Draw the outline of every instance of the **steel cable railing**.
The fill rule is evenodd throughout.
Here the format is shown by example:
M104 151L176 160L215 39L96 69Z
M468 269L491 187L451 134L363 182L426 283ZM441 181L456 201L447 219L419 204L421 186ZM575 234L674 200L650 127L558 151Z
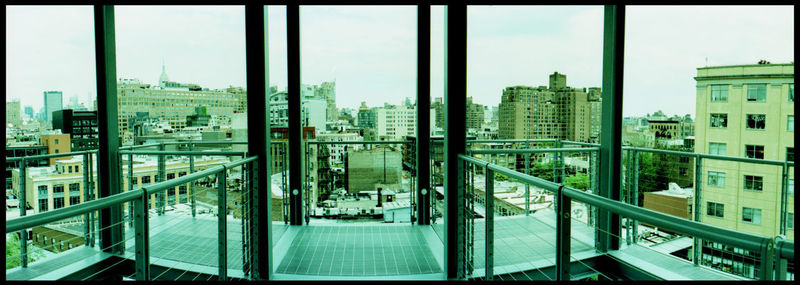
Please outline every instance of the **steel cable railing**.
M771 238L762 237L687 220L624 203L574 189L505 168L465 155L459 155L459 159L467 163L481 167L485 169L488 177L495 172L505 175L547 190L556 194L558 216L557 221L559 235L556 239L558 248L556 265L558 279L562 279L568 276L569 246L564 244L565 240L569 240L569 231L564 229L569 227L569 207L572 199L596 207L602 208L614 213L661 227L692 235L700 238L731 245L743 249L762 253L761 257L768 257L763 262L760 279L770 279L772 268L766 268L766 264L770 264L770 259L767 253L774 251L774 243ZM486 268L486 277L491 278L491 268ZM486 213L493 211L489 206ZM491 262L491 261L485 263L491 266ZM492 191L486 191L488 195Z

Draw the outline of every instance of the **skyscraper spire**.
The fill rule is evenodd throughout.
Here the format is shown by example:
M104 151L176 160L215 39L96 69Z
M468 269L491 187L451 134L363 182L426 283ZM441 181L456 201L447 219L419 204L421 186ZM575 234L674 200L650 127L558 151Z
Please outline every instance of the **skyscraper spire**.
M166 86L166 82L168 81L168 77L165 71L165 65L163 57L162 58L162 72L159 78L158 85L163 88Z

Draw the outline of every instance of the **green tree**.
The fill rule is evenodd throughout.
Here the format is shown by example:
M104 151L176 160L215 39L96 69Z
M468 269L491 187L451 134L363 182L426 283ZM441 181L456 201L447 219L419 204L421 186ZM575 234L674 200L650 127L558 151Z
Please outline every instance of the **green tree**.
M565 179L565 186L581 190L585 190L589 189L589 179L588 175L584 174L576 174L578 175L567 176Z
M11 269L17 267L21 265L20 241L18 236L16 233L6 234L6 269ZM32 262L40 259L45 256L43 252L40 248L29 245L27 246L28 258L28 262Z

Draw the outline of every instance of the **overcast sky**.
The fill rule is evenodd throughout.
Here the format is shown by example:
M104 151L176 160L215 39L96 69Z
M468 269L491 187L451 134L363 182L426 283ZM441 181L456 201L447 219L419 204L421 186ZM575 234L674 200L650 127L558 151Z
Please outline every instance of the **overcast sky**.
M626 19L624 115L643 115L660 109L669 114L694 114L696 68L708 65L754 64L762 58L777 64L793 61L794 41L794 16L792 7L696 7L644 7L628 6ZM601 86L603 8L599 6L558 6L534 7L472 6L468 10L468 95L481 104L498 105L503 87L515 85L548 85L548 75L556 71L567 75L567 84L575 88ZM399 104L405 97L416 98L416 7L376 7L315 6L301 8L301 30L302 82L312 84L336 79L337 106L355 108L364 100L370 106L381 106L385 102ZM171 6L116 6L117 70L119 78L137 78L146 83L156 84L164 60L170 81L194 83L211 88L245 85L244 7L240 6L175 7ZM63 90L65 103L73 96L90 105L96 94L92 8L87 6L32 7L7 5L6 36L6 99L20 98L23 106L32 105L37 111L42 105L43 90ZM286 89L286 41L285 8L270 6L269 13L270 84ZM431 97L442 97L443 7L434 7L432 14L432 60Z

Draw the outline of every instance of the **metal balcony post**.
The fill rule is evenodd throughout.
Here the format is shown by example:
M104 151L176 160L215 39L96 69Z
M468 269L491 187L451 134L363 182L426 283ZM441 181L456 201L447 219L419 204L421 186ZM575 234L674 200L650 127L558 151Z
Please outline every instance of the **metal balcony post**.
M529 217L530 211L530 185L526 183L525 186L525 215ZM530 175L530 171L529 167L530 161L530 154L526 152L525 157L525 174ZM526 140L525 144L525 148L528 149L530 148L530 143Z
M563 195L563 184L557 189L557 206L556 231L557 235L556 240L556 280L562 281L565 280L570 280L570 257L571 253L570 249L571 243L571 219L570 215L571 211L571 198Z
M122 176L120 172L119 149L120 142L118 125L116 55L114 6L108 5L94 5L94 21L96 68L98 119L98 137L99 141L98 158L98 183L99 197L107 197L122 192L120 180ZM124 237L122 205L116 205L105 209L100 210L99 225L101 229L100 236L101 247L103 251L117 254L124 253L125 247L122 241Z
M416 213L415 217L418 225L430 225L431 221L430 207L431 203L431 182L430 152L431 148L430 143L430 100L430 39L431 5L418 5L417 11L417 111L416 144L408 144L409 148L416 147L414 168L416 176L415 183L416 187L411 190L417 200L412 200L416 205Z
M26 179L26 173L27 163L24 157L19 163L19 187L18 185L19 192L17 193L18 197L19 204L18 204L21 217L26 216L27 208L27 195L25 187ZM27 252L27 235L26 230L22 230L19 232L20 236L20 262L22 268L26 268L28 263ZM37 203L31 203L36 206L37 206Z
M132 191L133 189L133 181L134 177L133 164L133 154L129 154L128 169L128 190L126 191ZM133 212L133 208L131 203L129 203L129 207L128 211L129 217L129 226L133 226L134 221Z
M624 194L623 198L627 204L632 204L632 166L633 162L632 160L633 150L629 150L625 156L625 160L626 168L624 174ZM630 245L631 243L632 230L631 223L632 218L628 216L625 220L626 245Z
M135 246L135 259L136 281L146 281L150 280L149 247L149 234L148 201L149 194L148 196L146 189L142 188L142 195L140 199L133 201L134 213Z
M223 165L223 170L217 174L218 198L218 258L219 280L223 281L227 280L227 201L226 197L227 191L227 170Z
M701 222L702 204L702 179L703 175L702 162L702 157L696 154L695 159L695 165L694 198L692 210L693 217L696 222ZM702 251L702 240L697 237L693 237L693 263L697 266L701 265Z
M87 202L91 200L91 186L90 175L91 153L86 153L83 157L83 169L84 175L83 179L84 185L84 202ZM85 225L84 226L84 244L88 246L92 247L93 245L90 238L92 229L91 213L85 213L84 216Z
M192 216L193 218L196 217L196 200L195 185L195 181L191 181L189 185L191 210ZM194 155L189 155L189 172L190 174L195 172L195 168ZM194 144L190 144L190 148L191 150L191 146Z
M602 98L602 122L601 135L599 178L599 196L620 201L621 165L621 143L623 86L625 13L625 5L607 5L604 9L604 26ZM599 209L598 213L597 244L597 250L601 252L618 249L621 231L620 216L604 209Z
M485 227L486 234L485 239L485 280L493 280L493 276L494 258L493 254L494 250L494 184L493 186L494 178L494 171L484 166L485 174L485 204L486 208Z
M157 170L158 171L157 175L158 179L157 183L166 181L165 176L166 161L165 160L166 158L164 154L157 154L158 163ZM165 192L170 190L166 189L165 190L156 192L157 211L159 216L164 215L166 203L166 197ZM165 145L162 143L158 145L159 151L165 151Z
M787 220L788 196L788 175L789 170L788 163L784 162L782 166L781 186L780 205L780 222L779 233L785 236L787 233L787 226L788 218Z
M632 177L633 185L633 193L634 191L633 200L633 205L639 207L639 185L638 181L639 173L639 154L636 150L633 157L633 170L632 168L633 173ZM638 224L639 224L638 220L633 220L632 227L632 232L633 234L632 239L633 243L638 243L639 239L638 230Z

